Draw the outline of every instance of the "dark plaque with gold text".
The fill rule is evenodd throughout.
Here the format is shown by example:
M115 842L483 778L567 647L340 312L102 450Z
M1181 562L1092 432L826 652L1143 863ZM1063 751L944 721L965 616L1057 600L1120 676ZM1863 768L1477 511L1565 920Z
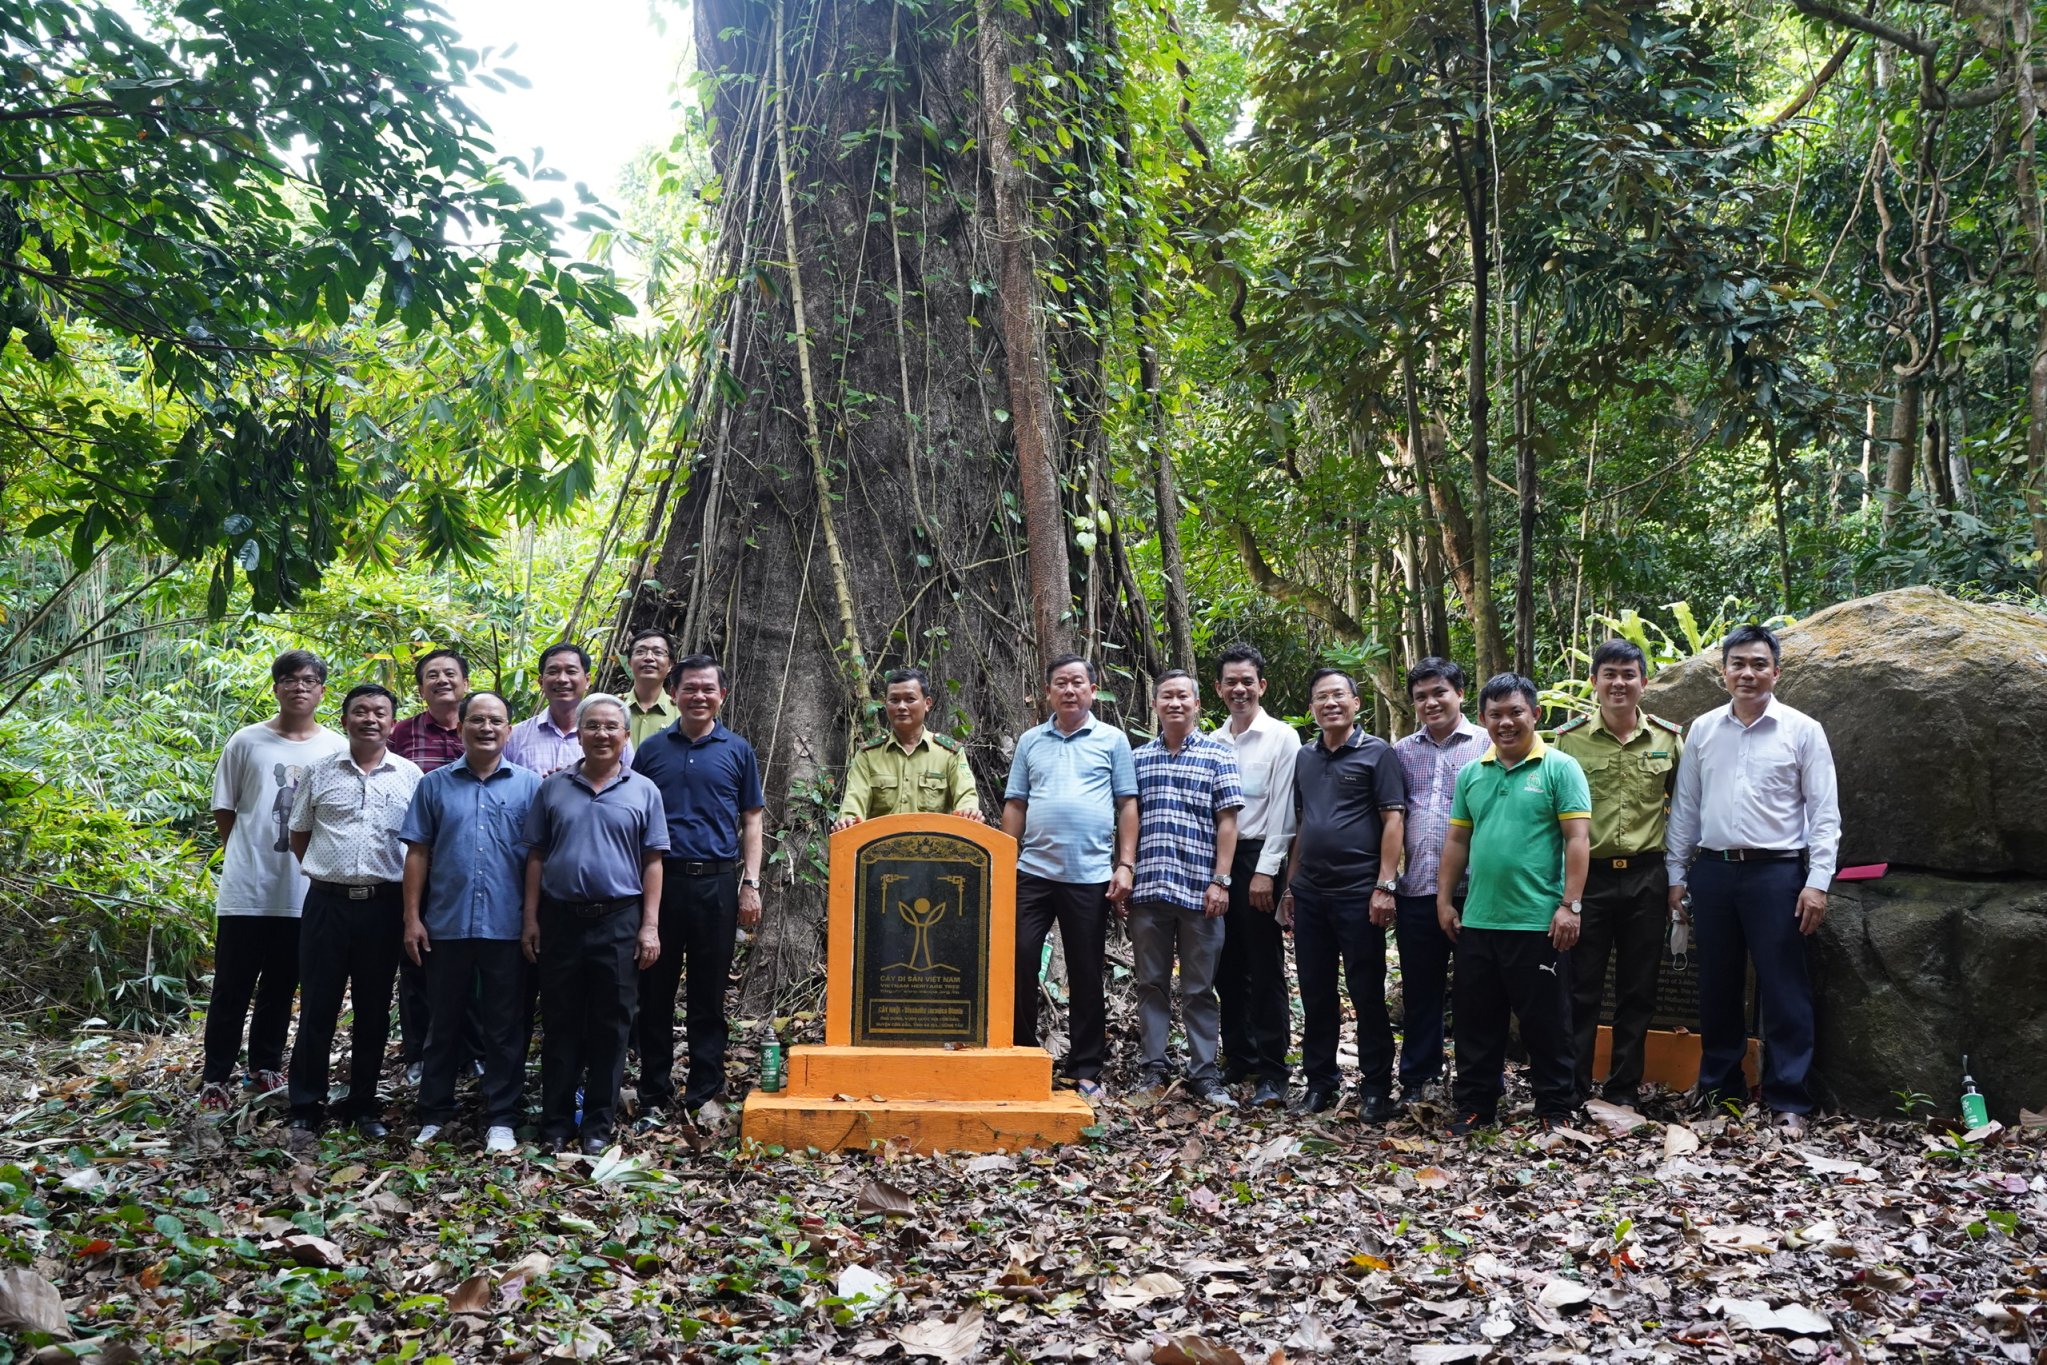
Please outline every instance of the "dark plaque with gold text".
M895 835L864 846L858 854L854 899L852 1042L856 1045L986 1045L990 908L990 863L987 851L967 840L938 832Z

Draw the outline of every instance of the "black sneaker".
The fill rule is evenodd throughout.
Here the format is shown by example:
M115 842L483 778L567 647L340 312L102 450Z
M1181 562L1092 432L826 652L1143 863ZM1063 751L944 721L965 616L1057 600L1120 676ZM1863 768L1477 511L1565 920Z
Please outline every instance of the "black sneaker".
M1238 1103L1226 1085L1215 1079L1189 1081L1187 1092L1194 1100L1211 1108L1222 1109L1235 1109Z
M1390 1095L1374 1092L1362 1092L1359 1097L1360 1121L1368 1123L1383 1123L1398 1117L1402 1112L1402 1107L1394 1101Z
M1639 1089L1632 1087L1620 1088L1609 1086L1602 1089L1601 1096L1605 1103L1639 1111L1641 1096Z
M1448 1126L1449 1134L1454 1137L1464 1137L1479 1129L1496 1127L1496 1116L1471 1112L1465 1112L1453 1117Z
M1130 1092L1135 1095L1149 1094L1154 1095L1161 1094L1173 1084L1174 1078L1171 1072L1163 1066L1147 1065L1140 1072Z
M1269 1079L1264 1079L1259 1082L1250 1100L1252 1106L1258 1108L1283 1108L1287 1102L1287 1088L1284 1083Z

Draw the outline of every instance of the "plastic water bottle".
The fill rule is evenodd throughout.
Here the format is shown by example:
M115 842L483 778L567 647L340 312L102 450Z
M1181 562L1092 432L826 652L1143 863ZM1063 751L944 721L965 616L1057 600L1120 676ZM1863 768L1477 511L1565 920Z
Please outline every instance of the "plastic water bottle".
M1985 1097L1980 1093L1969 1071L1968 1057L1963 1058L1964 1067L1963 1090L1961 1097L1961 1110L1965 1124L1972 1130L1983 1127L1990 1121Z
M778 1037L771 1032L763 1050L760 1067L760 1077L761 1087L764 1091L772 1093L781 1091L785 1084L785 1072L783 1052Z

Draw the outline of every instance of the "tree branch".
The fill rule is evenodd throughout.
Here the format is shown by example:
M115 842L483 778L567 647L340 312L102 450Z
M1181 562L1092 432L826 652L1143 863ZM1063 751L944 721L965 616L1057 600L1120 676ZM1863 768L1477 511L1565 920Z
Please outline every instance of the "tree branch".
M1938 45L1921 35L1820 0L1789 0L1793 8L1804 15L1869 35L1918 56L1933 57Z

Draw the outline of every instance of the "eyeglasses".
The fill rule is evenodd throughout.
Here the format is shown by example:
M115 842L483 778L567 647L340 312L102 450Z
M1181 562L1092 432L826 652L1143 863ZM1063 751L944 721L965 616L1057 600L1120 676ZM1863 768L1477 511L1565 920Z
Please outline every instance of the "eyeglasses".
M276 680L274 686L297 690L314 690L324 686L324 680L316 676L300 674Z
M665 658L669 657L669 652L659 646L635 648L631 653L630 657L634 659L646 659Z

